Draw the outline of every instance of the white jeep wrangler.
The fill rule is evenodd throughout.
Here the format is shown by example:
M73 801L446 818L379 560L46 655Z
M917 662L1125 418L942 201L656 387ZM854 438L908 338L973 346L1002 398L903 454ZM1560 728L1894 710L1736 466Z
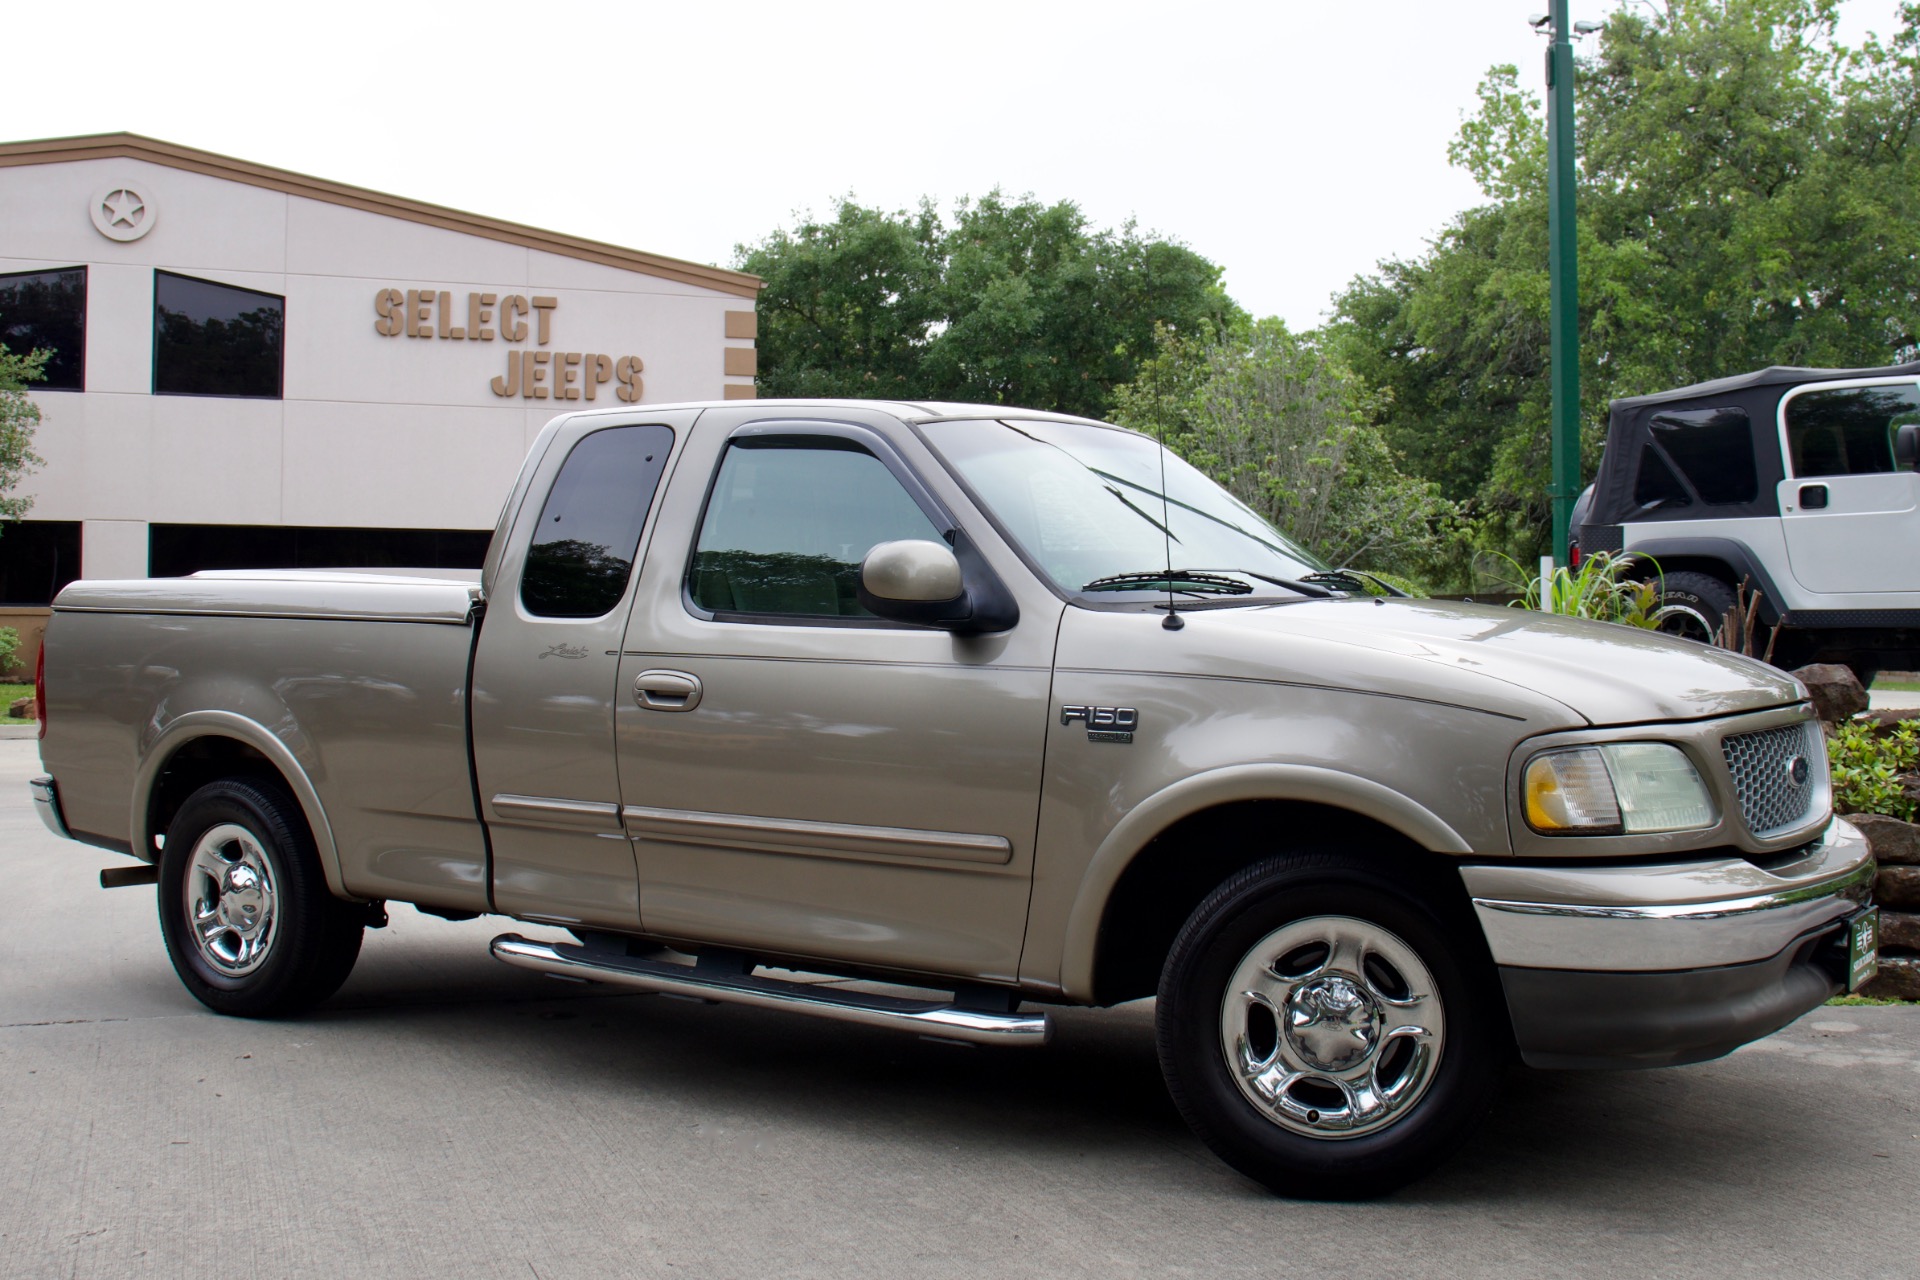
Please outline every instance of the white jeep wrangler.
M1573 560L1601 552L1642 555L1661 576L1661 628L1710 643L1743 587L1762 627L1755 648L1786 669L1812 662L1845 663L1867 684L1880 670L1920 667L1920 361L1891 367L1843 370L1779 367L1611 403L1606 451L1594 483L1580 496L1572 516Z

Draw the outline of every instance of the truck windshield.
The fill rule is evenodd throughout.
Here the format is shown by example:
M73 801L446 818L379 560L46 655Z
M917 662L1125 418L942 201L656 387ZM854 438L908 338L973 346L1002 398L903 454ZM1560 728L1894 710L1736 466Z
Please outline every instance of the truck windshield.
M1164 593L1169 589L1202 591L1210 579L1193 575L1239 575L1254 594L1272 595L1274 582L1326 571L1327 566L1171 451L1164 456L1165 502L1161 496L1162 450L1154 440L1129 431L1084 424L1026 421L964 421L925 424L925 436L1025 553L1064 594ZM1168 555L1176 572L1168 579Z

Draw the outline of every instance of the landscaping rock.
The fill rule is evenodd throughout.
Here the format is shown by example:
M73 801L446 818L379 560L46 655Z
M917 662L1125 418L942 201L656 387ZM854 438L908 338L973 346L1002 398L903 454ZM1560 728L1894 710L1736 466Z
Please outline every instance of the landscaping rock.
M1879 923L1879 943L1883 955L1891 947L1920 953L1920 915L1882 910Z
M1879 960L1879 972L1864 985L1857 994L1882 999L1920 1000L1920 960L1899 957L1889 958L1884 956Z
M1859 830L1867 839L1874 856L1882 865L1920 865L1920 826L1894 818L1876 814L1844 814L1845 820Z
M37 719L37 705L35 697L29 696L14 700L10 705L8 713L12 718L29 719Z
M1824 721L1831 723L1842 722L1869 708L1869 695L1850 668L1840 664L1812 664L1790 672L1808 687L1816 714Z
M1920 911L1920 866L1882 866L1877 873L1874 888L1874 901L1885 907L1901 911Z

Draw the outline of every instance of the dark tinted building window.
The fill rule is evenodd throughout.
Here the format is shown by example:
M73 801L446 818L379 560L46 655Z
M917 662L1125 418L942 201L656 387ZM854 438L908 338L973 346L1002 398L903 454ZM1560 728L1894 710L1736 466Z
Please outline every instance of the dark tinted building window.
M81 267L61 270L0 275L0 343L16 356L43 349L52 353L44 368L44 380L31 384L32 389L84 390L84 374L87 271Z
M279 296L164 272L155 272L154 393L262 398L282 397L284 300Z
M541 512L521 576L521 600L528 612L545 617L596 618L612 610L623 596L646 518L672 443L672 430L658 424L605 429L584 437L572 449Z
M1758 481L1749 417L1743 409L1692 410L1657 414L1650 422L1653 437L1704 502L1711 505L1744 504L1756 500Z
M268 526L152 524L149 530L149 573L157 577L181 576L202 570L285 568L330 569L480 569L492 531Z
M61 588L80 577L81 526L78 522L22 521L0 524L0 606L48 606Z
M806 445L735 443L725 455L701 528L689 584L694 603L714 613L848 617L872 617L857 599L859 568L868 551L878 543L895 540L943 541L942 535L882 461L854 444L825 436Z
M1789 445L1796 477L1884 473L1896 470L1893 440L1897 427L1920 420L1920 388L1907 384L1803 392L1789 401L1786 416Z

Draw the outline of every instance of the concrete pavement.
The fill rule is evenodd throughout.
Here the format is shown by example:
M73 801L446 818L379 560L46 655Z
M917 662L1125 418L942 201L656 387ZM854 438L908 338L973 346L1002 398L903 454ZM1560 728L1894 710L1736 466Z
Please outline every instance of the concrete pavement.
M803 1018L568 987L493 963L484 944L505 922L449 924L397 908L342 994L310 1018L276 1024L216 1018L186 996L166 964L148 889L98 890L94 874L117 858L48 836L31 813L24 782L38 768L34 742L0 740L0 1277L512 1277L1293 1276L1909 1276L1920 1239L1912 1198L1920 1161L1920 1010L1831 1007L1721 1062L1663 1072L1571 1075L1514 1072L1501 1109L1467 1152L1435 1176L1383 1202L1327 1205L1278 1201L1220 1166L1182 1127L1157 1078L1147 1005L1067 1013L1047 1050L968 1050Z

